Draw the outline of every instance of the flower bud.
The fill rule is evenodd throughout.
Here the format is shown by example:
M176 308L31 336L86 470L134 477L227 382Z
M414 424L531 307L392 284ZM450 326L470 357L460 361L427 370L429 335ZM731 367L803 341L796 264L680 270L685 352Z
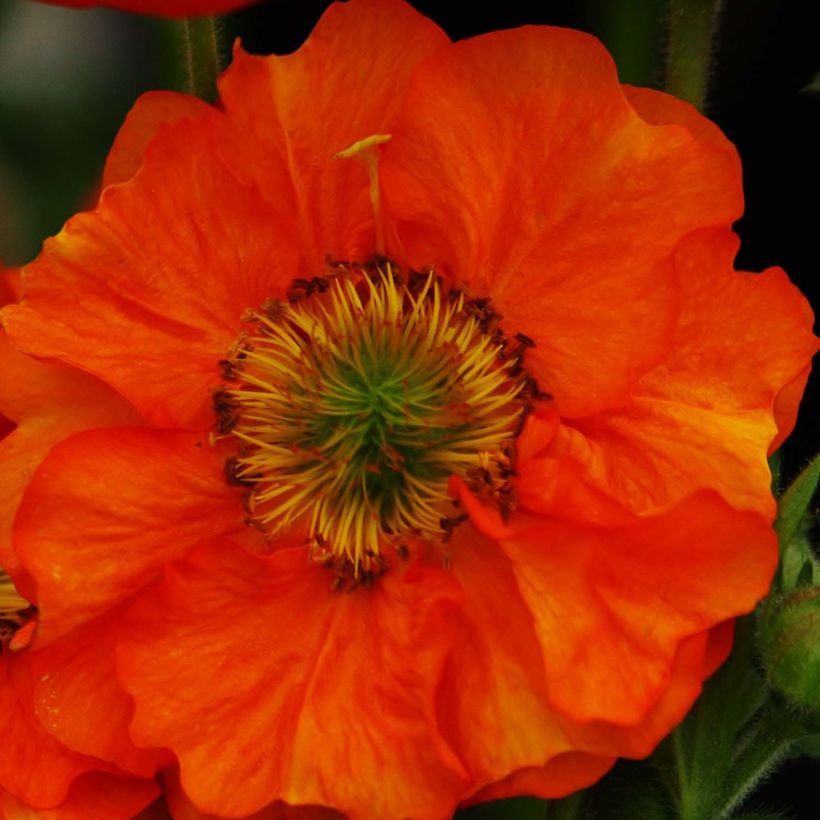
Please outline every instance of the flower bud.
M759 629L759 646L768 679L772 685L793 700L812 709L820 710L820 586L798 587L774 606L762 617Z

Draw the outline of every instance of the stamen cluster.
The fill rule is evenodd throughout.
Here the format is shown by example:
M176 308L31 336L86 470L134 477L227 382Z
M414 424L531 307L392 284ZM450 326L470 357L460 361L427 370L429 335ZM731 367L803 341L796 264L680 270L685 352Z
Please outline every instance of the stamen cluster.
M27 624L35 613L35 608L18 593L11 578L4 570L0 567L0 654L11 645L16 633Z
M228 384L214 396L219 432L230 433L240 441L238 455L228 461L228 477L251 488L246 498L249 520L272 538L295 526L305 527L316 559L333 565L338 578L367 583L387 566L385 549L406 552L402 539L414 536L445 543L464 515L455 514L446 489L453 473L485 485L507 513L514 502L509 484L514 442L532 391L532 381L523 369L522 358L530 339L511 352L488 300L471 298L464 290L447 288L433 272L411 274L406 282L388 262L380 267L337 266L328 276L294 281L286 303L270 301L243 317L252 326L221 365Z

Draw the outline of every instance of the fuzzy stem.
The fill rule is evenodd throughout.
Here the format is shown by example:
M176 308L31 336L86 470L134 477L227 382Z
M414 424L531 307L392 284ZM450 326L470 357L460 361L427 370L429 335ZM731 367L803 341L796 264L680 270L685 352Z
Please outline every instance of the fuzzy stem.
M702 111L705 105L708 89L712 47L722 0L669 0L669 47L667 60L666 89L672 94L690 102Z
M216 19L210 16L204 16L181 20L180 27L187 81L187 90L192 94L208 102L214 102L217 97L216 81L219 71L219 61Z

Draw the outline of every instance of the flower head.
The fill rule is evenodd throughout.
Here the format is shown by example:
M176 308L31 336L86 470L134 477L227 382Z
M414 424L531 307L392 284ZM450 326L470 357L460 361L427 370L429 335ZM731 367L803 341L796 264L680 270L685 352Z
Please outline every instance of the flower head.
M24 272L24 300L1 313L18 360L53 359L73 387L61 410L75 419L25 462L37 471L5 493L17 512L11 537L15 559L37 585L41 647L75 631L104 635L116 648L116 674L105 679L106 697L134 699L128 736L137 746L169 749L179 763L181 788L202 812L247 816L273 801L330 806L352 817L443 817L461 803L512 794L562 795L596 780L618 755L643 756L681 718L732 641L729 621L764 596L777 560L766 453L790 431L814 346L809 308L779 269L757 275L734 272L732 223L742 206L738 157L717 129L684 104L659 93L620 87L609 57L592 37L566 30L530 27L451 44L434 25L397 0L357 0L330 8L302 49L288 57L256 58L237 50L217 108L178 94L146 94L130 114L112 151L98 208L71 220ZM49 698L81 697L65 675L47 688ZM8 415L20 425L54 399ZM73 717L67 711L57 728L69 735Z

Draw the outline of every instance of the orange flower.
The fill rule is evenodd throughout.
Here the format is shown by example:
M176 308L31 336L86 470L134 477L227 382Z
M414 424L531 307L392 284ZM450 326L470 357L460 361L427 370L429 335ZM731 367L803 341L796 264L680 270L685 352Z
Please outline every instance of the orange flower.
M78 8L103 7L108 7L131 12L175 18L202 15L225 14L251 4L255 0L40 0L49 4L67 6Z
M777 558L766 453L790 432L814 348L810 309L782 272L736 273L731 225L742 210L739 163L731 144L689 106L659 93L620 87L610 59L593 37L561 29L527 28L450 44L438 28L397 0L355 0L331 7L301 51L283 58L255 58L238 51L220 86L219 108L170 92L145 95L130 114L110 155L99 206L71 220L24 273L25 299L1 314L24 380L28 367L56 367L66 387L7 414L39 449L17 451L23 470L2 469L4 505L16 509L12 557L36 583L42 648L74 630L101 647L82 656L82 688L69 673L38 688L34 696L65 705L48 729L67 742L82 735L86 752L111 757L83 732L89 703L123 716L120 686L136 704L129 736L137 746L169 748L179 762L181 788L199 810L238 818L274 802L330 806L352 817L444 817L462 803L515 794L562 795L600 778L617 756L643 757L681 718L731 643L731 618L749 611L766 592ZM29 420L50 417L46 439Z

